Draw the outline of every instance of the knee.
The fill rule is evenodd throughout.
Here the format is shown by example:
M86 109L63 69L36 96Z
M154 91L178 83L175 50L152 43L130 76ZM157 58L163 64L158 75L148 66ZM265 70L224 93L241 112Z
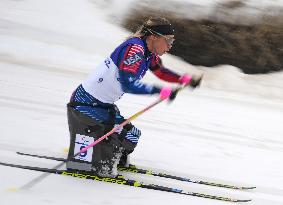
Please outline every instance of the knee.
M125 133L124 139L124 143L126 146L131 148L131 150L127 150L131 152L132 152L137 145L138 142L141 135L141 131L137 128L133 126L132 127L132 128Z
M130 130L129 132L128 130L125 136L125 138L129 141L134 144L137 144L141 135L140 131L138 129L138 132Z
M138 138L141 136L141 131L137 128L135 126L131 126L133 127L127 132L130 133Z
M138 142L141 135L141 131L137 128L134 126L130 124L126 125L119 133L114 133L119 136L116 137L120 140L120 142L122 147L128 152L132 152L135 148L136 147Z
M131 124L129 124L125 126L126 133L125 136L126 139L135 144L137 144L139 139L141 135L141 131L137 128Z

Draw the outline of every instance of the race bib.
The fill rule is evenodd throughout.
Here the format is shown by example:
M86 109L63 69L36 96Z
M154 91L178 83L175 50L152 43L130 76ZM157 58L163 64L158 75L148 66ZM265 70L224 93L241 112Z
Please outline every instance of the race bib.
M86 147L90 144L94 142L94 138L92 137L82 135L78 134L76 134L76 137L74 151L74 155L76 154L82 149ZM91 162L92 162L93 147L91 147L85 152L81 153L74 158L80 160L84 161Z

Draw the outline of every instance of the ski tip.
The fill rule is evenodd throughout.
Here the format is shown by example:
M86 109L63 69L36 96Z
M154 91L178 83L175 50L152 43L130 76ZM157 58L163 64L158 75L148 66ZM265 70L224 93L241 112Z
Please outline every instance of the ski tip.
M19 189L15 187L12 187L5 190L8 192L18 192L19 190Z

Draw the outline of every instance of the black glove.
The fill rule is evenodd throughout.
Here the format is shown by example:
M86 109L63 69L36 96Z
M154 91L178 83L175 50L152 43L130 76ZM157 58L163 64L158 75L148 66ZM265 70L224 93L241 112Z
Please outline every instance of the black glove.
M169 100L170 102L174 101L180 89L177 88L173 90L169 98Z
M203 75L201 75L201 76L196 78L192 78L190 82L189 81L189 86L194 89L195 88L199 87L201 83Z
M189 84L190 87L194 89L195 88L199 87L201 83L203 75L199 76L201 77L196 78L192 78ZM177 95L180 90L180 88L176 88L176 90L175 88L169 98L169 100L171 103L174 99L175 101L175 99Z

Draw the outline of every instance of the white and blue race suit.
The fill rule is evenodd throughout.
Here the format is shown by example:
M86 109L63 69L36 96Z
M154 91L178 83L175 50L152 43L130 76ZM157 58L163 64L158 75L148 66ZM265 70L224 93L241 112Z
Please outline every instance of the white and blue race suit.
M104 123L112 120L107 108L111 107L115 107L116 111L114 124L119 124L124 121L124 117L120 115L118 108L113 104L121 98L124 93L141 94L153 94L161 92L159 87L145 84L140 81L149 69L158 77L169 82L179 83L179 75L163 67L161 60L158 55L150 52L147 47L145 39L137 38L130 38L117 47L110 56L103 61L88 77L74 92L71 98L71 102L83 103L80 105L75 106L74 109L101 123ZM133 143L137 143L141 132L138 129L134 128L134 130L125 137ZM96 105L94 106L88 106L83 104Z

